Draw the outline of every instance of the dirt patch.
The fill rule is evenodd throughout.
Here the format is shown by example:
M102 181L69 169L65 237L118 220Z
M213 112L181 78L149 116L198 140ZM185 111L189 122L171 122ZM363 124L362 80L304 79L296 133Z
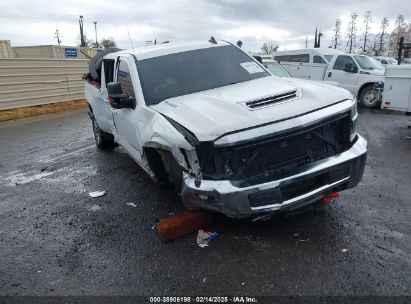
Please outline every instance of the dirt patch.
M0 110L0 122L33 116L52 113L82 108L86 107L86 103L84 99L68 101L47 104L41 105L24 107L20 108L10 109L4 110Z

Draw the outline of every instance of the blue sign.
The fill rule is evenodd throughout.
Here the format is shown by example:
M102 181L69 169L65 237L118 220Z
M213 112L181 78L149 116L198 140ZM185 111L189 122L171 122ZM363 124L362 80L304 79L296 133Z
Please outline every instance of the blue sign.
M77 57L77 49L75 48L65 48L64 50L66 58L67 57Z

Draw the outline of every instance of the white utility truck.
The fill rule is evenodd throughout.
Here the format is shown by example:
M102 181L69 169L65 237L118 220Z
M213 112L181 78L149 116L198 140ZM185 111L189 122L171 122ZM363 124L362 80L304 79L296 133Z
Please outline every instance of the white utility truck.
M286 68L290 75L296 78L315 80L321 80L337 82L342 87L350 91L354 96L358 97L359 102L365 107L374 108L379 107L381 103L385 69L383 65L367 56L363 55L348 54L338 50L332 49L324 49L316 48L314 49L306 49L287 51L281 51L274 53L274 59Z
M385 75L385 86L381 108L385 109L401 111L409 113L411 112L411 65L399 65L390 67L392 66L387 67Z
M90 73L86 76L85 91L97 147L110 149L117 141L153 179L174 185L187 207L212 210L237 218L262 215L279 211L292 212L311 205L329 193L355 187L362 178L366 159L367 141L355 131L357 115L355 98L345 89L304 80L274 76L256 60L231 43L212 39L208 41L172 43L96 55L90 65Z

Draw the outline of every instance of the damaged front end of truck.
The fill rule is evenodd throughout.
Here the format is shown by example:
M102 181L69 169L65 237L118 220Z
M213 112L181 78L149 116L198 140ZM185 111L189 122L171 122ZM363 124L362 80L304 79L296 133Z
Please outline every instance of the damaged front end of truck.
M314 203L330 192L339 191L353 187L360 181L364 171L367 141L355 132L355 125L357 117L355 100L345 100L324 109L289 119L227 134L213 140L199 142L191 132L174 122L180 130L196 149L184 152L190 170L183 172L181 195L184 202L190 208L202 208L222 213L232 217L239 218L281 211L289 211Z

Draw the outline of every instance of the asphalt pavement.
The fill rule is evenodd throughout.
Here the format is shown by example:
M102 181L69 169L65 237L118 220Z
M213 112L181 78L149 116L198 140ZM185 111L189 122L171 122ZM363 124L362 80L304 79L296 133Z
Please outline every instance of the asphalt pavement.
M364 110L359 114L358 131L369 140L367 165L362 182L355 188L342 192L340 198L319 210L288 218L277 216L266 222L252 222L248 220L235 220L216 214L211 230L220 234L205 248L197 247L195 233L168 243L160 241L152 228L156 221L182 209L182 203L173 191L155 184L120 147L110 151L99 151L95 148L91 125L85 110L81 110L17 120L0 124L0 295L269 295L411 295L411 212L411 128L411 118L402 114ZM88 192L106 190L106 196L91 199Z

